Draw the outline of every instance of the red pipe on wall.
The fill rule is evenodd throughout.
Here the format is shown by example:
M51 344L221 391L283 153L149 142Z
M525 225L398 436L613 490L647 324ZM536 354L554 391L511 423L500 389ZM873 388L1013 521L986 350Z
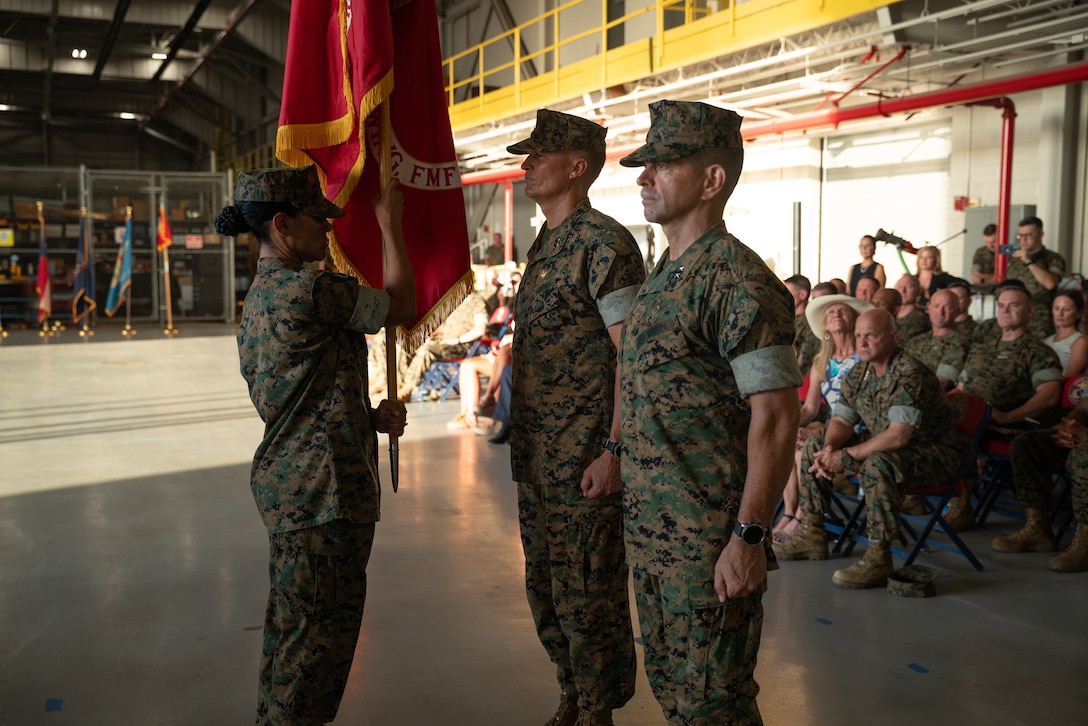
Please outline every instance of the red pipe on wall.
M1001 253L1001 247L1009 241L1012 164L1016 111L1014 102L1007 98L998 98L980 102L976 105L989 105L1003 110L1003 115L999 177L999 188L997 233L998 247L995 257L994 282L1000 283L1005 281L1007 273L1007 255Z
M509 263L513 258L513 182L507 179L504 183L504 231L503 235L504 239L504 261Z
M742 128L743 136L748 139L794 131L804 131L826 126L837 126L843 122L913 111L934 107L963 104L1065 84L1088 81L1088 61L1059 68L971 85L889 100L844 109L834 108L824 111L798 115L790 119L775 120L747 123ZM499 169L465 174L462 178L463 185L519 180L525 172L515 165ZM642 144L611 148L607 153L608 160L615 160L632 152Z

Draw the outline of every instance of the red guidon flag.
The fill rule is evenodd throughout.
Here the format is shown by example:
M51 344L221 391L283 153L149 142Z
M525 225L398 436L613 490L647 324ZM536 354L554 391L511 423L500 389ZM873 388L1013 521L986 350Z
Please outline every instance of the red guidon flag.
M392 175L400 181L404 199L403 233L416 280L418 319L407 326L412 348L447 317L472 289L464 200L450 127L443 81L435 0L309 0L292 3L283 95L277 139L277 156L292 167L316 163L328 198L347 212L344 217L333 220L331 249L335 265L373 287L383 287L382 243L371 201L380 191L379 114L371 114L384 100L390 102Z

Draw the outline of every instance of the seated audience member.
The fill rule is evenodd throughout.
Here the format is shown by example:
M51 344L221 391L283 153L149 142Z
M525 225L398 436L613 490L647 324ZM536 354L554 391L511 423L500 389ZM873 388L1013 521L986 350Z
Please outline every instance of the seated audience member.
M1049 422L1054 421L1063 379L1057 355L1029 332L1032 307L1031 298L1020 281L1007 281L998 289L997 321L1001 333L975 337L959 379L958 388L980 396L992 406L992 414L987 437L1008 441L1017 433L1040 426L1040 421ZM977 483L972 479L965 483L965 491L953 500L945 519L954 530L961 531L974 525L974 513L970 502L971 492Z
M992 542L993 549L1007 553L1034 552L1054 552L1057 548L1057 539L1048 519L1049 494L1053 486L1050 472L1056 467L1063 467L1072 482L1071 502L1077 526L1073 541L1063 553L1049 561L1049 569L1059 572L1088 572L1088 399L1083 399L1056 426L1050 429L1022 433L1012 440L1011 449L1014 483L1017 495L1026 511L1026 522L1023 528L1009 536L995 538Z
M917 253L917 278L920 290L917 303L920 308L926 308L929 300L936 291L945 288L955 278L942 270L940 248L927 245L920 248Z
M824 431L823 422L817 420L822 401L831 411L839 398L842 380L860 359L855 352L854 326L858 314L873 308L869 304L848 296L835 294L818 298L808 306L806 317L813 333L823 342L809 370L809 387L802 407L797 440L794 467L783 493L783 517L773 535L775 541L780 541L796 532L802 520L798 517L798 477L801 449L808 438Z
M911 339L903 346L905 350L924 364L936 374L944 390L949 391L956 385L960 371L963 369L970 343L955 326L954 320L959 311L959 300L951 290L943 289L934 293L931 299L927 310L931 325L930 332L919 335Z
M486 279L487 283L485 289L480 293L485 299L486 308L489 315L502 304L501 299L501 290L503 286L500 277L499 270L493 267L486 267Z
M805 316L805 311L809 303L811 292L811 284L807 277L799 274L786 279L784 283L794 300L794 322L795 334L793 343L802 371L807 370L819 348L820 342L813 334Z
M917 335L927 332L931 326L927 315L918 305L920 290L918 279L914 276L908 273L901 276L894 286L901 296L902 303L896 316L897 332L901 344Z
M876 308L885 310L895 318L902 304L902 298L899 292L892 288L881 288L874 293L872 300L872 306Z
M459 391L461 399L460 413L446 425L451 429L466 429L482 435L490 432L492 420L484 418L487 411L493 407L498 396L502 372L511 363L512 335L506 335L498 349L490 350L487 354L464 359L459 368ZM488 377L488 386L481 396L480 387L482 377Z
M848 568L834 572L833 583L853 590L882 586L893 571L891 544L898 537L900 508L908 482L942 481L953 474L968 444L956 428L952 411L934 373L898 347L894 321L887 311L873 309L859 316L856 326L857 352L861 360L844 379L840 399L823 435L812 436L803 447L799 505L804 514L801 530L784 542L772 545L779 560L820 559L828 558L828 537L824 525L824 512L830 508L831 480L838 474L856 474L864 491L869 544L861 560ZM853 432L858 421L865 421L870 436L863 440Z
M1017 238L1020 248L1008 256L1007 280L1021 280L1033 302L1034 310L1030 325L1033 336L1040 340L1053 332L1050 310L1052 293L1058 286L1066 271L1066 262L1060 254L1045 248L1043 244L1043 222L1037 217L1028 217L1019 222Z
M873 277L866 276L860 279L855 287L855 292L854 297L860 300L871 303L872 298L876 291L883 286Z
M958 312L954 321L955 326L969 344L972 339L977 323L970 314L970 308L972 297L970 285L964 280L960 278L954 278L946 288L954 294L958 301Z
M512 382L512 366L507 365L503 370L500 376L500 383L492 419L500 425L499 431L489 439L489 443L496 444L509 444L511 426L510 405Z
M827 282L835 286L836 290L836 294L847 294L847 286L845 282L840 278L833 278Z
M824 281L813 286L810 299L815 299L825 295L842 294L834 283L829 281Z
M1075 289L1061 289L1056 292L1051 308L1053 324L1056 331L1042 341L1057 354L1064 376L1083 374L1088 366L1088 336L1083 335L1079 330L1084 311L1085 301L1082 293Z
M984 227L983 236L984 244L976 249L972 258L971 277L971 282L977 285L994 283L994 276L995 260L997 249L997 225L992 223Z
M864 235L859 242L859 252L862 258L861 262L853 265L850 269L849 276L849 294L855 297L860 297L857 293L857 284L865 276L875 278L879 287L885 287L887 282L884 268L882 264L874 260L876 245L875 239L869 235Z
M450 316L434 333L431 338L417 349L410 363L405 366L402 356L398 365L405 368L398 374L398 399L405 402L410 401L414 389L420 382L424 374L435 361L461 358L466 354L474 342L485 334L489 318L484 298L478 293L473 292L456 308Z

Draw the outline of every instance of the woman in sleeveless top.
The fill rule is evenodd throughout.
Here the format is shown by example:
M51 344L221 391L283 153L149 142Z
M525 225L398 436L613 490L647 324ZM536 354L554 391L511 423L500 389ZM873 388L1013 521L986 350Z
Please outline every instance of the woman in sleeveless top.
M1056 352L1061 363L1063 375L1067 376L1083 374L1088 366L1088 337L1082 334L1079 329L1085 306L1085 298L1079 290L1057 290L1052 305L1052 315L1056 332L1044 339L1044 343Z
M809 376L809 388L802 408L796 445L794 466L783 494L783 514L773 534L775 541L782 541L801 526L797 511L799 503L798 478L801 450L808 437L821 433L825 423L816 420L823 402L832 410L840 397L842 381L859 359L855 352L854 324L859 314L872 308L872 304L844 295L825 295L810 302L806 310L806 316L814 334L822 340L821 350L815 358Z
M854 296L858 281L865 276L873 277L879 282L881 287L886 287L886 276L883 265L873 259L876 247L875 239L871 236L867 235L862 237L859 243L859 251L862 257L862 262L851 266L848 281L848 292L850 296Z

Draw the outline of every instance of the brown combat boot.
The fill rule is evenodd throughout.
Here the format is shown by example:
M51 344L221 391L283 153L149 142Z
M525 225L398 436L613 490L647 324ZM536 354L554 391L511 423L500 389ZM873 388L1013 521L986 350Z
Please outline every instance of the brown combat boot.
M562 687L560 692L561 700L558 708L554 716L545 723L544 726L577 726L579 718L579 714L577 706L578 697L576 692L572 686L567 685Z
M889 543L871 541L862 559L845 569L835 571L833 575L833 582L837 585L850 589L866 589L886 585L888 577L894 570L891 552Z
M612 714L611 710L602 711L588 712L584 711L579 714L574 726L613 726Z
M787 560L826 560L828 556L828 538L821 515L805 514L801 527L798 531L783 542L776 542L772 544L773 550L778 559Z
M950 501L948 511L944 514L944 518L950 528L956 532L963 532L973 528L975 525L975 514L970 501L970 494L964 490L955 498Z
M1058 572L1081 572L1088 571L1088 526L1078 526L1075 532L1073 540L1068 548L1059 555L1049 561L1049 569Z
M1039 552L1053 552L1057 550L1056 539L1049 523L1043 511L1038 509L1026 509L1027 521L1022 529L1007 537L998 537L993 540L991 545L994 550L1006 553Z

